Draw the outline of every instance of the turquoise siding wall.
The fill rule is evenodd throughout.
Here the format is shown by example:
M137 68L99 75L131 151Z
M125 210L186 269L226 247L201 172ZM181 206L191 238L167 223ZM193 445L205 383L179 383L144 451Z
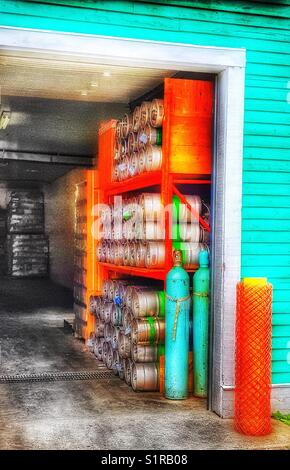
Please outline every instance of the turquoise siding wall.
M43 1L39 3L30 1L0 1L1 24L10 26L145 39L227 47L244 47L247 51L244 148L242 250L242 276L267 276L274 286L273 321L273 383L290 383L290 361L286 358L290 350L290 32L290 4L288 0L273 2L229 0L187 1L175 1L171 0L126 2L122 1Z

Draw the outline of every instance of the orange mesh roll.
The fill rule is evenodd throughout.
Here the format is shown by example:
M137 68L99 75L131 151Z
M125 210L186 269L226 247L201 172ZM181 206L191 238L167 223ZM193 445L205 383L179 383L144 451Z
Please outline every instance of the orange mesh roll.
M235 387L235 406L234 425L236 430L246 435L259 436L271 433L271 406L270 402L271 380L271 341L272 319L272 286L261 279L246 279L237 285L236 352Z

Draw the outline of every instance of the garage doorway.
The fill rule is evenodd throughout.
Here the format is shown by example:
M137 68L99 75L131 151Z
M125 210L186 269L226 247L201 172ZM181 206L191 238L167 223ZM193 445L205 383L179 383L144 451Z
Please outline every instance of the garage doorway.
M230 413L231 403L231 390L233 386L234 353L235 301L235 286L240 278L241 203L243 120L243 104L245 53L239 49L227 49L145 41L135 41L126 39L56 33L8 28L0 29L2 64L8 63L8 67L18 67L21 63L24 71L27 63L36 64L42 62L45 67L54 64L63 69L65 65L70 64L76 69L87 68L90 72L96 68L102 71L103 79L109 79L107 68L122 70L127 77L124 88L128 89L129 76L140 79L140 89L149 89L158 84L161 77L187 72L203 74L211 74L216 76L216 112L213 172L214 176L212 195L213 208L212 275L211 347L210 351L211 365L209 408L223 417ZM111 94L106 106L118 99L112 95L119 92L125 105L130 99L122 85L122 79L114 87L108 86L104 93ZM87 102L92 97L82 85L78 88L78 100ZM10 152L11 159L19 165L19 156L16 145L14 152ZM48 153L49 157L60 157L59 166L64 162L60 158L68 158L72 155L52 155ZM100 86L91 79L90 90ZM68 162L74 166L80 167L83 163ZM30 156L29 165L37 165L33 160ZM145 77L149 78L147 84L142 83ZM39 97L44 100L52 97Z

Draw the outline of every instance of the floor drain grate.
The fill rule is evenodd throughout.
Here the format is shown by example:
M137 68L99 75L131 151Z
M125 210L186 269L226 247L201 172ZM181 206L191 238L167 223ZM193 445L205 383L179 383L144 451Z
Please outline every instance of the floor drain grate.
M37 382L44 382L67 381L90 380L97 380L106 379L114 377L113 373L109 370L98 370L96 371L81 371L61 372L57 372L51 373L47 372L35 374L31 374L7 375L0 375L0 384L6 383Z

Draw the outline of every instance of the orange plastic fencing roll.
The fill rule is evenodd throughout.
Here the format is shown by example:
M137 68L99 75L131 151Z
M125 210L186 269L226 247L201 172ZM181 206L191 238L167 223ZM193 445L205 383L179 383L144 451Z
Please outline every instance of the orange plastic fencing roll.
M236 357L235 380L235 404L234 425L236 430L246 435L259 436L268 435L271 431L271 343L272 321L272 286L265 281L267 279L249 278L244 280L237 285L236 335Z

